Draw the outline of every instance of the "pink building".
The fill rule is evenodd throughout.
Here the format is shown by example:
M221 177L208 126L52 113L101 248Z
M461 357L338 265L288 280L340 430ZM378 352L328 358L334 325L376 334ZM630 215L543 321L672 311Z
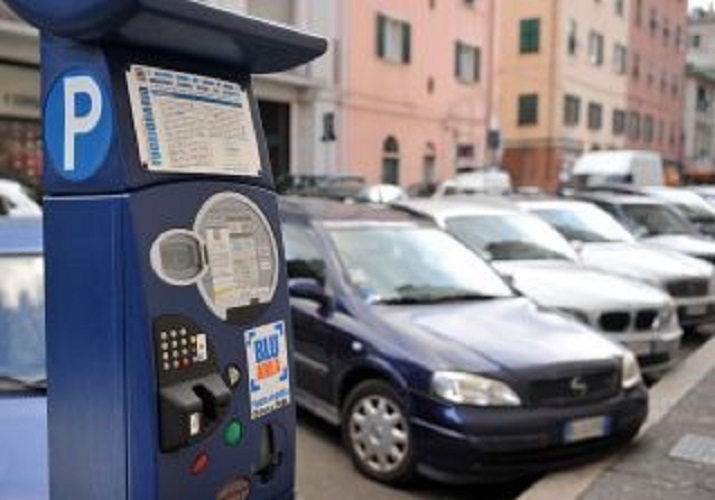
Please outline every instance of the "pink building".
M340 102L337 116L338 162L334 170L362 174L371 182L385 182L406 186L452 176L458 166L478 166L491 162L491 154L487 147L487 128L490 118L492 34L492 0L429 1L401 0L355 0L341 3L342 37L339 42L339 87Z
M654 150L660 152L668 165L680 165L683 159L684 136L683 129L683 105L685 82L686 42L687 30L687 0L633 0L631 11L631 25L629 41L631 62L628 92L628 107L629 113L627 143L628 148Z

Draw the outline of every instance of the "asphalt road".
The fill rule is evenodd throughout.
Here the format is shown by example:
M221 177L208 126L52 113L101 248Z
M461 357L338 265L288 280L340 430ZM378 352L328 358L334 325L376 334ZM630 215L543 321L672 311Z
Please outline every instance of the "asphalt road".
M298 416L298 443L297 488L299 500L356 500L451 499L509 500L516 498L531 485L531 481L512 482L506 484L461 486L455 487L419 479L407 489L393 489L368 480L355 471L346 452L342 447L339 430L300 410ZM681 359L685 358L702 345L705 337L688 335L684 338Z

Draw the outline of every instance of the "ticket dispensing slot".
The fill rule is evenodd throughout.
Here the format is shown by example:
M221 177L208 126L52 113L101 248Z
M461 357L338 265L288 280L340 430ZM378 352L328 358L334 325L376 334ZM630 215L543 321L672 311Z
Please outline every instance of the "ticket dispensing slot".
M223 381L207 336L190 319L176 315L162 316L156 321L154 330L159 387L160 447L163 452L175 451L201 440L211 432L224 416L230 404L232 394Z

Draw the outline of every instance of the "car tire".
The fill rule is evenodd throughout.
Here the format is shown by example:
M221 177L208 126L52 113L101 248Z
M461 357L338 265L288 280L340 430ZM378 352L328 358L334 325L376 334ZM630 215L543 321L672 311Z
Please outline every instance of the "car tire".
M375 480L392 485L403 485L409 482L414 475L416 465L413 440L407 411L401 398L389 383L378 380L370 380L360 384L349 393L343 406L341 422L343 440L349 451L355 467L366 476Z

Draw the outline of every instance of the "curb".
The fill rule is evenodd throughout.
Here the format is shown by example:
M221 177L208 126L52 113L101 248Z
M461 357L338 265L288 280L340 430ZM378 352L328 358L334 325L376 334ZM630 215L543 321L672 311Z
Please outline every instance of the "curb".
M679 403L715 366L715 336L672 370L650 390L650 404L648 417L641 430L637 439L641 439L650 429L666 417ZM577 500L586 493L601 475L613 466L628 449L626 446L621 452L591 464L566 471L550 474L534 484L520 496L517 500Z

